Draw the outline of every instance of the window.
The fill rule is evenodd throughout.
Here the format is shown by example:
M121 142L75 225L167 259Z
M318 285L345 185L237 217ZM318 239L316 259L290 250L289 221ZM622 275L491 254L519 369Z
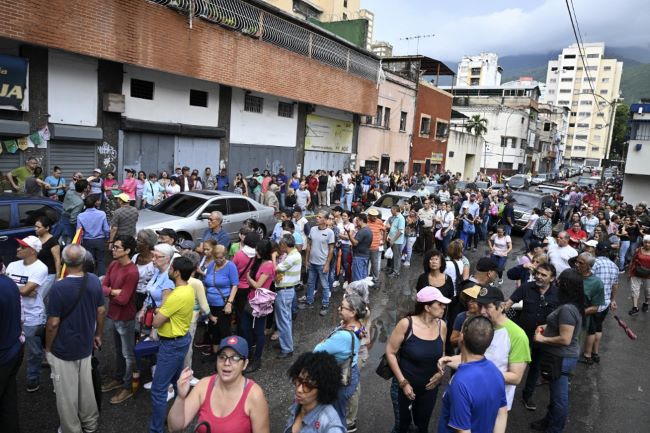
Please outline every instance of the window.
M524 149L528 147L528 143L526 139L522 139L521 142L520 148Z
M599 151L599 146L592 146L591 149L591 151L595 152Z
M383 124L384 128L389 129L390 129L390 111L391 111L389 107L385 107L384 109Z
M611 66L604 66L603 69L605 71L609 71L611 70Z
M515 148L516 146L517 139L514 137L501 136L501 142L500 146L503 147L507 147L507 146L509 142L512 148Z
M153 100L154 87L154 83L150 81L141 80L132 78L130 85L130 93L131 97L135 98Z
M561 78L561 82L572 82L573 80L573 78Z
M222 213L224 215L228 215L228 210L226 200L222 199L218 199L213 201L204 209L202 213L209 213L214 211L218 211Z
M586 146L573 146L573 150L578 151L582 151L586 150Z
M600 54L587 54L587 58L600 58Z
M250 204L247 199L241 198L232 198L227 200L228 202L228 206L229 214L249 212L252 210Z
M595 127L597 129L601 129L603 128L603 124L596 124Z
M400 115L400 125L399 129L401 132L405 132L406 131L407 121L407 117L408 113L403 111L402 111Z
M342 13L342 20L344 21L348 19L348 17L346 13Z
M498 169L503 170L509 170L513 169L513 163L511 162L500 162L499 160L498 165Z
M589 112L579 112L578 115L580 117L590 117L591 115L591 113Z
M609 83L609 78L602 78L601 82L604 83Z
M553 78L552 78L548 81L551 83L556 83L557 81L557 79ZM564 80L563 78L562 80Z
M371 116L365 116L365 124L367 125L371 125L373 122L373 117Z
M603 95L604 95L608 94L608 90L606 89L602 89L604 90L600 90L600 94Z
M575 139L578 140L586 140L588 139L588 135L582 134L577 134L579 135L575 135Z
M480 84L480 79L478 78L471 78L470 83L471 86L476 86Z
M591 100L582 100L581 102L580 100L580 105L593 105L593 101Z
M577 69L578 71L582 71L583 69L583 67L578 67Z
M19 227L33 227L37 219L42 216L46 216L56 222L58 221L58 212L53 208L47 205L39 204L34 203L34 204L18 204L19 222Z
M546 92L549 94L555 94L555 90L554 89L550 89Z
M190 89L190 94L189 103L191 106L206 107L208 106L208 92L194 89Z
M563 69L563 71L571 71L575 69L575 67L571 66L564 66Z
M596 116L600 117L604 117L604 113L600 112L596 114L598 115Z
M420 131L420 135L429 135L431 126L431 118L427 117L422 117L421 120Z
M346 8L348 7L348 0L343 0L343 7Z
M600 135L594 135L593 140L596 141L600 141L602 138L602 136Z
M586 70L591 71L597 71L598 69L598 67L596 66L588 66L587 65Z
M437 121L436 126L436 138L441 139L447 138L448 134L448 123L439 121Z
M571 101L565 100L561 100L557 102L559 103L557 104L562 105L568 105L566 106L570 105Z
M589 81L593 82L595 81L595 77L584 77L583 80L583 82L589 82Z
M383 106L379 105L377 105L375 120L375 125L377 126L381 126L382 119L383 113Z
M572 93L572 89L560 89L559 93L563 94L567 94Z
M550 131L550 125L551 127L550 123L546 122L545 122L543 126L543 130L546 131Z
M577 126L579 128L588 128L589 126L589 124L587 123L578 123Z
M576 55L574 54L567 54L563 56L565 60L566 59L575 59L576 57Z
M559 69L556 67L552 67L551 69L552 73L553 71L557 71Z
M585 94L592 94L592 93L591 89L587 88L586 89L582 89L580 93Z
M480 75L481 71L481 68L471 68L471 75L475 76L476 75Z
M11 221L11 205L7 204L5 205L0 205L0 230L4 230L9 229Z
M572 101L571 106L576 106L578 105L578 101Z
M278 116L280 117L289 118L293 118L294 114L294 105L291 103L279 101L278 104Z
M569 128L571 128L575 127L575 123L569 123Z
M250 94L246 94L244 102L244 111L256 113L263 113L263 104L264 98L256 96Z

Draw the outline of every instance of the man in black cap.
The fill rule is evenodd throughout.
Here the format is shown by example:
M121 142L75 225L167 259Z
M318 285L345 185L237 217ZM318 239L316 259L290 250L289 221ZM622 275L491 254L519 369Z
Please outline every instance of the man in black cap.
M156 232L158 235L158 243L163 243L168 244L176 248L176 244L178 239L178 235L174 229L168 228L164 228Z

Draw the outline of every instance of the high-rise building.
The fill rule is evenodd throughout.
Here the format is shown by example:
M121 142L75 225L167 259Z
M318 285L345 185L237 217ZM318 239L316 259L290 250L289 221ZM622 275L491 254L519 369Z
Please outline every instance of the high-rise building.
M376 41L370 45L370 49L373 53L381 57L393 57L393 45L387 42L383 41Z
M618 102L623 63L614 59L605 59L605 43L587 43L581 45L581 50L576 43L564 49L557 59L548 62L545 102L555 105L566 106L571 110L569 128L564 157L564 163L593 166L600 166L602 160L606 159L611 140L611 133L617 101Z
M498 55L494 53L482 53L475 56L465 56L459 61L455 87L482 86L486 86L495 87L500 86L502 69L498 64Z

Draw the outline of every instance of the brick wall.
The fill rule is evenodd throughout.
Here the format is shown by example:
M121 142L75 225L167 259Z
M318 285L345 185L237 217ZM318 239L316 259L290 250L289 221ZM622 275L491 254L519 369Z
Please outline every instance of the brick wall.
M423 161L421 164L423 170L425 165L424 161L431 158L431 153L442 153L446 159L447 141L435 140L436 128L436 120L442 120L449 122L451 117L452 95L428 84L420 82L418 88L415 119L413 133L413 145L410 164L412 173L413 161ZM429 136L420 136L420 124L423 113L431 117L431 129ZM442 165L444 168L444 159Z
M1 36L34 44L57 48L107 60L130 64L276 95L295 100L372 116L377 100L377 91L374 83L255 39L198 19L194 20L192 30L188 26L187 17L167 8L148 3L144 0L9 0L0 2Z

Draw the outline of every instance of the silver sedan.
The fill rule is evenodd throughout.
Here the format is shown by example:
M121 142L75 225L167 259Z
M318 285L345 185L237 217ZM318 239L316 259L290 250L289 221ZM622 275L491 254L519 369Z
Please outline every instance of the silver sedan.
M208 228L207 219L210 212L219 211L224 215L223 226L232 240L237 240L239 231L244 221L251 218L259 222L261 229L265 235L271 232L276 222L273 208L265 206L247 197L229 192L204 190L193 192L182 192L171 196L152 208L141 210L136 228L138 231L144 229L152 229L156 231L166 228L173 229L179 234L179 238L201 242L204 231Z

